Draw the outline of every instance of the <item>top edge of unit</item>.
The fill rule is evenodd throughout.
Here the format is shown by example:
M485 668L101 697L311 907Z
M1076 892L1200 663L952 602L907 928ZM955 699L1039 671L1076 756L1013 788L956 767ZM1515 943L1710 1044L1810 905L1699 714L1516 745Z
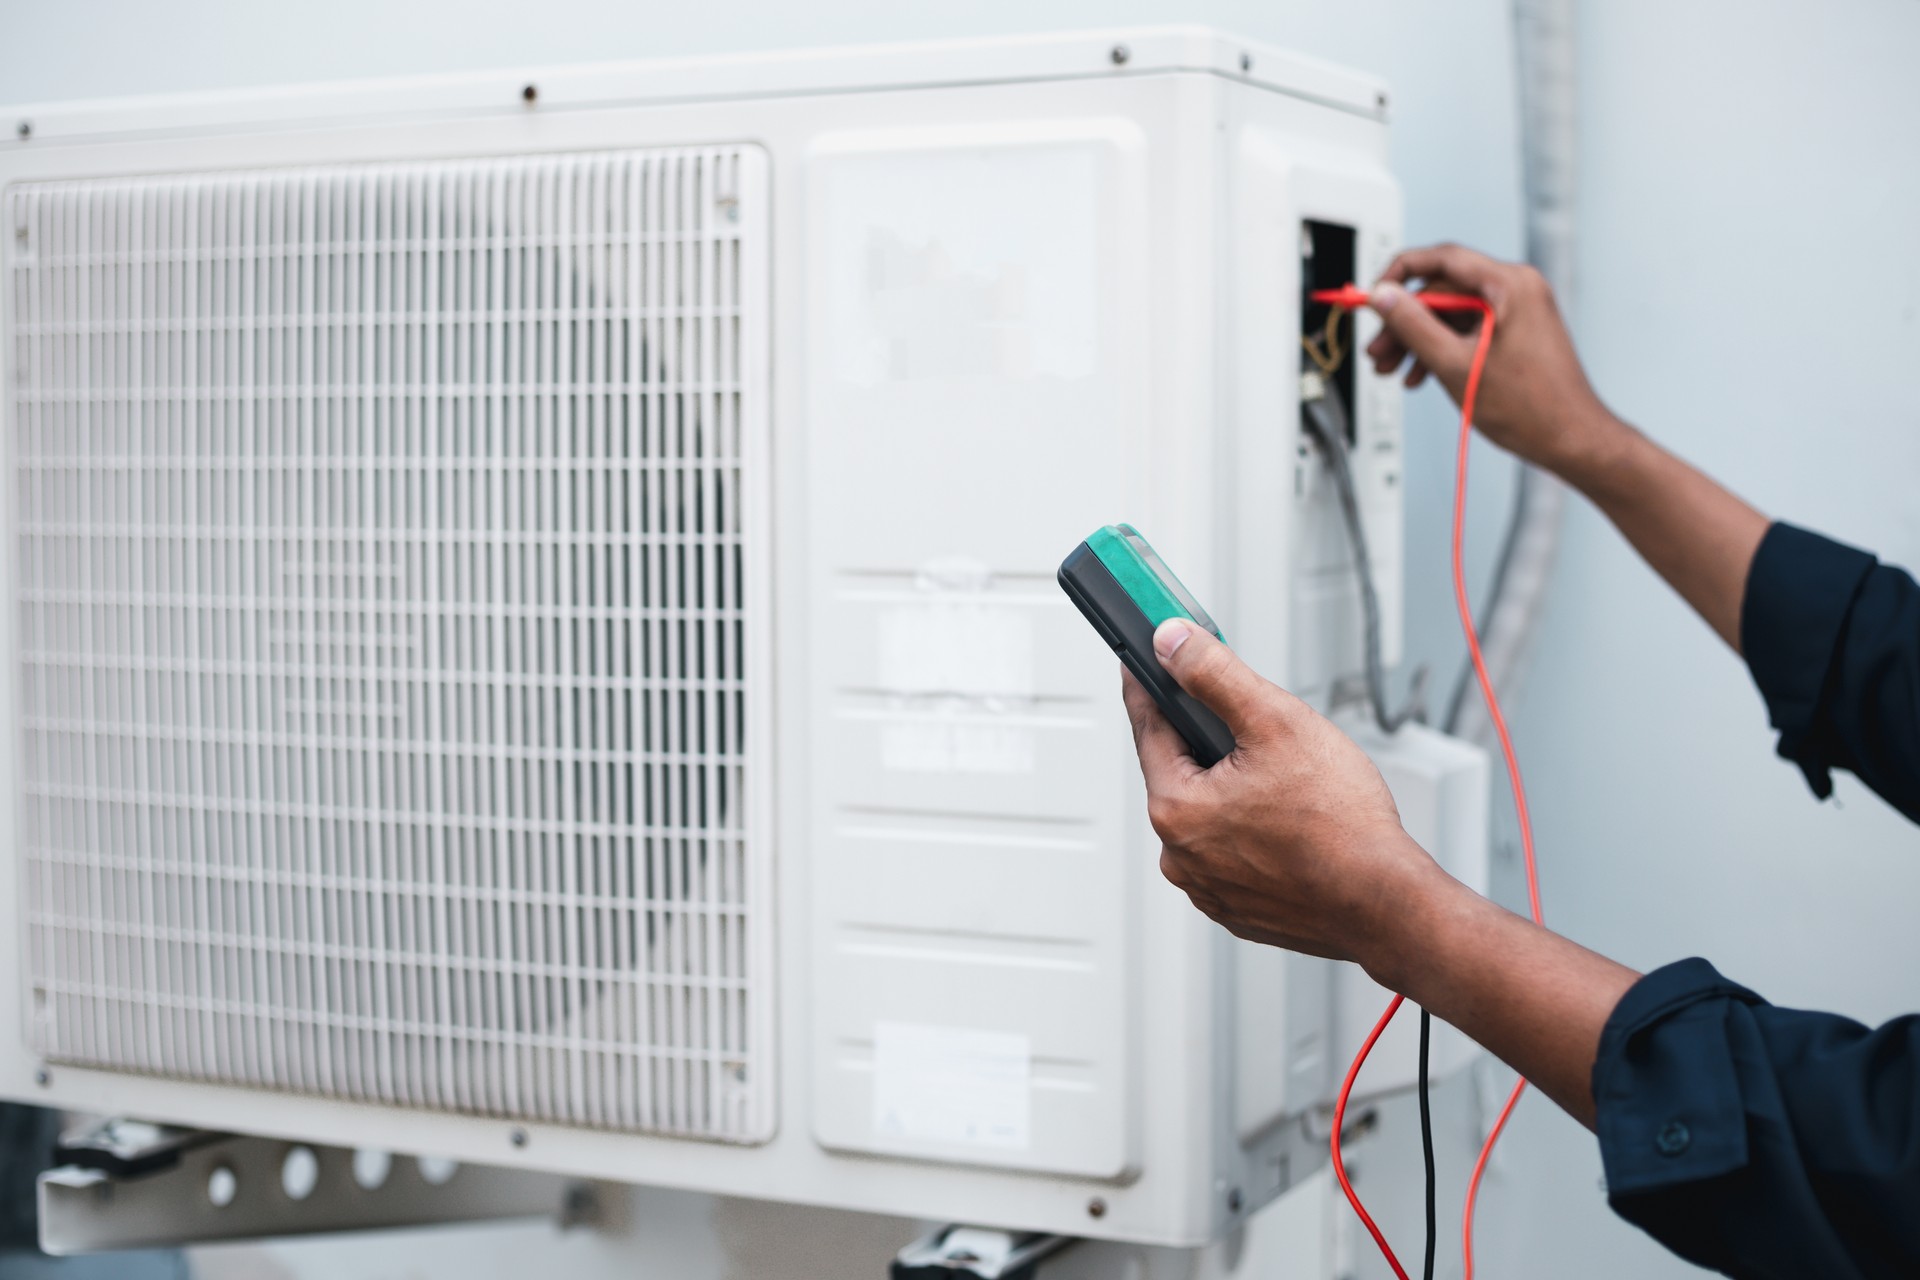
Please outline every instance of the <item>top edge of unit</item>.
M1343 67L1203 26L1153 26L648 60L623 61L18 105L0 108L0 152L65 140L87 140L139 133L218 132L226 128L323 123L402 115L459 115L515 107L533 111L1126 76L1183 71L1214 74L1372 119L1385 120L1388 98L1384 81Z

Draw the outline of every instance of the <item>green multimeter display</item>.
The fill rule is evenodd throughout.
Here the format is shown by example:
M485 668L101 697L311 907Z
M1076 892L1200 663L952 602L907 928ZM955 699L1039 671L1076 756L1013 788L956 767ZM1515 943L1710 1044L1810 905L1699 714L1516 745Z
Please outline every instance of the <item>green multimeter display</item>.
M1161 710L1186 741L1196 761L1209 767L1234 749L1233 736L1217 716L1183 690L1159 663L1151 645L1154 630L1168 618L1185 617L1222 639L1218 626L1139 532L1126 524L1104 526L1078 545L1061 564L1057 578L1068 596L1155 700Z

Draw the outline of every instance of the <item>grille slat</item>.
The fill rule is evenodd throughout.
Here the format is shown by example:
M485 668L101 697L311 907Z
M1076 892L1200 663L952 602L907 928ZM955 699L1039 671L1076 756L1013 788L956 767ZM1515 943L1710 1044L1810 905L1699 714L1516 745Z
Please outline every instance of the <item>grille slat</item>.
M713 148L27 184L10 189L13 479L21 809L33 1046L50 1061L511 1118L748 1141L771 1127L765 979L770 930L745 803L759 744L748 743L750 578L764 569L746 530L745 331L764 345L765 308L743 286L741 254L765 243L765 212L742 189L742 152Z

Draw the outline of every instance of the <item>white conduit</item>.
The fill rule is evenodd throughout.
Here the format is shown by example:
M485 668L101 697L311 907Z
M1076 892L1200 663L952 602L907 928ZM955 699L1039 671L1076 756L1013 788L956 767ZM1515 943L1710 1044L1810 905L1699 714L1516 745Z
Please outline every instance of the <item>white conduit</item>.
M1515 42L1521 122L1528 259L1544 274L1558 298L1564 316L1571 314L1575 293L1574 265L1576 166L1575 0L1514 0ZM1492 681L1511 704L1533 635L1537 630L1560 539L1568 491L1556 477L1522 464L1512 522L1498 562L1481 629L1483 649ZM1485 740L1492 730L1483 701L1471 687L1470 672L1462 672L1444 727L1464 739Z

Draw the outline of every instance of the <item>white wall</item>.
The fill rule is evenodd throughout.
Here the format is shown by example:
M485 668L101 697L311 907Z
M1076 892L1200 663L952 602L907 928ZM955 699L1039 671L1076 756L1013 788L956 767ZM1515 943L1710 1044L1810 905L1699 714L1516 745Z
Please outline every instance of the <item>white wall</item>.
M1597 383L1617 408L1769 509L1920 563L1920 236L1920 85L1909 56L1920 44L1920 7L1910 1L1608 0L1582 7L1581 340ZM1698 952L1780 1002L1839 1008L1875 1020L1920 1003L1920 937L1909 924L1920 890L1920 839L1860 788L1843 783L1840 806L1813 805L1790 766L1771 760L1762 711L1740 668L1589 511L1576 508L1540 651L1514 712L1535 800L1550 920L1574 937L1642 967ZM1512 255L1521 242L1510 45L1504 0L1114 2L997 0L960 6L853 0L671 4L641 0L341 0L296 6L247 0L9 0L0 29L0 101L28 101L443 70L1166 21L1202 21L1380 72L1395 85L1395 162L1407 188L1410 239L1454 238ZM1600 1168L1590 1138L1536 1098L1524 1105L1484 1195L1483 1275L1692 1275L1612 1217L1595 1187ZM1444 575L1450 411L1431 391L1410 405L1409 650L1450 676L1459 649ZM497 1229L435 1236L400 1255L374 1245L287 1245L273 1251L283 1274L487 1277L523 1273L548 1254L538 1231ZM1409 1113L1395 1107L1362 1170L1407 1253L1416 1250ZM1508 469L1490 461L1477 472L1474 526L1482 563L1507 499ZM1458 1087L1442 1100L1442 1124L1466 1134L1472 1100ZM905 1227L869 1221L828 1227L864 1240ZM678 1275L674 1267L627 1256L633 1274ZM574 1243L563 1256L585 1268L597 1247Z
M1581 342L1596 383L1616 409L1768 510L1920 568L1920 187L1920 92L1910 55L1920 44L1920 7L1903 0L1850 0L1815 6L1784 0L1608 0L1582 7ZM1871 1022L1920 1008L1920 939L1911 918L1920 894L1920 837L1865 789L1845 778L1836 804L1815 805L1793 767L1773 758L1763 710L1742 669L1589 509L1576 511L1540 651L1515 730L1530 763L1549 917L1572 936L1641 968L1698 953L1779 1004L1842 1010ZM1505 1264L1487 1274L1697 1275L1627 1238L1590 1189L1600 1170L1589 1137L1538 1104L1521 1115L1508 1165L1551 1168L1552 1177L1510 1180L1489 1207L1488 1232L1523 1221L1522 1234L1487 1250Z

